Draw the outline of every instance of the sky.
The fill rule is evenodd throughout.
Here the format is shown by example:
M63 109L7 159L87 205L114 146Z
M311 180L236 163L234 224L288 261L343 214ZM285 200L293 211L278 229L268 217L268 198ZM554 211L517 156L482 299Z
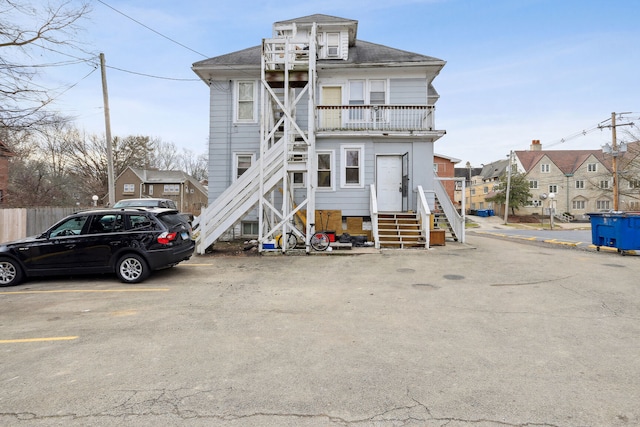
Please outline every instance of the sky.
M190 69L194 62L262 44L262 38L270 37L273 22L320 13L358 21L358 39L442 59L447 63L433 83L440 96L436 106L436 128L446 130L446 135L435 143L435 153L461 160L457 167L465 167L467 160L474 167L506 158L511 150L528 150L532 140L540 140L544 149L599 149L613 137L610 129L597 126L610 124L611 113L631 113L618 118L617 123L640 122L640 0L397 0L381 2L358 0L293 1L287 0L239 0L227 2L204 0L89 0L93 12L80 24L84 29L76 35L89 53L72 53L89 61L46 70L46 83L56 98L54 110L75 117L75 125L88 133L105 134L101 73L96 60L99 52L105 55L111 129L112 136L147 135L199 154L207 152L209 89ZM618 127L618 138L624 138L624 131L639 127Z

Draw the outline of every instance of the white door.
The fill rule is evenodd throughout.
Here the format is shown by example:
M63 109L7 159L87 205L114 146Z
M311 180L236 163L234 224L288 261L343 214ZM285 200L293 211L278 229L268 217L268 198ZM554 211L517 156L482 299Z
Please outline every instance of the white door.
M384 212L398 212L402 211L402 156L377 156L376 163L376 183L378 210Z
M327 106L342 106L342 88L339 86L326 86L322 88L322 105ZM323 115L321 118L322 127L326 129L340 129L342 120L341 117L341 108L338 108L332 109L327 109L323 110Z

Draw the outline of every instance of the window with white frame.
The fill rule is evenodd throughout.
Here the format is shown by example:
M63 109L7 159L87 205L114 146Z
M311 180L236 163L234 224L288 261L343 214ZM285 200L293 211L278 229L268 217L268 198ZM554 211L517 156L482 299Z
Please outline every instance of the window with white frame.
M630 201L629 200L628 205L629 210L631 210L635 211L640 210L640 201Z
M241 223L242 231L242 235L245 236L257 236L259 232L259 226L258 222L252 222L246 221Z
M149 195L153 195L153 192L154 188L153 184L149 184L148 187L148 193Z
M236 84L236 122L256 122L256 106L257 86L255 81L238 81Z
M543 173L549 173L550 171L550 165L548 164L541 164L541 169L539 170Z
M163 193L165 194L169 193L176 194L180 192L180 184L164 184Z
M349 105L357 106L361 106L365 104L365 80L354 80L349 82ZM362 108L349 108L349 121L362 121L364 117Z
M371 80L369 83L369 104L376 106L379 105L386 105L386 80ZM384 110L381 108L373 107L372 115L371 119L377 121L385 120Z
M608 189L609 187L609 180L601 180L599 184L599 188L602 189Z
M572 201L572 209L575 210L584 210L586 205L586 204L585 200L576 200Z
M575 183L575 188L578 189L583 189L585 188L585 184L584 180L576 180Z
M135 184L124 184L123 189L123 193L125 193L130 194L135 192Z
M549 185L548 189L549 191L549 193L556 193L558 192L558 188L557 185L553 184L554 185Z
M238 179L241 175L245 173L253 164L255 160L255 153L234 153L234 180Z
M333 155L333 151L317 151L317 177L318 183L317 185L319 190L333 190Z
M360 188L364 186L363 179L363 170L362 159L364 148L363 146L343 146L341 150L341 187L356 187Z
M340 57L340 33L327 33L326 37L327 57L331 58L335 58Z
M591 163L587 165L587 168L588 172L597 172L597 163Z
M306 186L305 180L306 174L303 172L294 172L293 174L292 183L293 187L297 188L301 188Z
M489 188L488 186L484 186L483 189L483 194L488 194L489 192Z
M610 201L608 200L597 200L596 204L596 208L599 210L610 210Z
M538 181L536 180L530 180L529 183L529 188L532 189L538 189Z

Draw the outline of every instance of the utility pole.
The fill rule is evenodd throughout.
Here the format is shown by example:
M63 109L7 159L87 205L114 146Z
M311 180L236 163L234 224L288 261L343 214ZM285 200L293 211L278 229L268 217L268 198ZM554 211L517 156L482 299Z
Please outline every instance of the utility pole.
M508 213L509 205L510 191L510 187L512 168L512 163L513 151L511 150L509 155L508 158L509 158L508 167L507 183L506 190L505 208L504 219L505 226L508 222Z
M612 155L612 166L613 188L613 211L619 211L619 191L618 172L617 157L622 153L626 152L626 144L622 143L618 147L617 140L617 135L616 128L619 126L630 126L634 123L628 123L616 124L616 112L611 112L611 125L605 126L599 125L599 129L610 127L612 131L612 138L611 147L607 143L603 148L604 153Z
M114 163L113 162L112 143L109 107L106 75L105 58L103 53L100 53L100 60L102 80L103 97L105 120L106 146L107 155L108 177L108 200L109 206L113 206L115 203Z

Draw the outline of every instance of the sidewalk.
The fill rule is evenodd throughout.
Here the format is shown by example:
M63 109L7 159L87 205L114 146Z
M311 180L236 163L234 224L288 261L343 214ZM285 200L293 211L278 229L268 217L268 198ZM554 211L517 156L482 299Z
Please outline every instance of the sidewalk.
M479 228L502 229L527 228L528 229L543 229L542 223L526 223L510 222L505 225L504 222L504 217L499 216L481 217L473 215L467 215L467 222L471 222L477 224ZM554 228L571 230L572 229L590 229L591 227L590 223L585 222L571 223L567 223L556 221L554 224ZM544 223L548 228L549 222L548 218L544 218Z

